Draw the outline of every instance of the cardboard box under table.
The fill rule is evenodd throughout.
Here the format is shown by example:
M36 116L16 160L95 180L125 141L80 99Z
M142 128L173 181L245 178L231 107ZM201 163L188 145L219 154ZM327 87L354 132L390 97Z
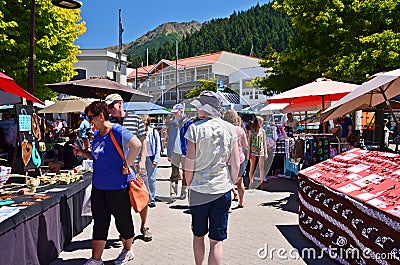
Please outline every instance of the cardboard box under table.
M325 252L325 255L335 259L342 264L400 264L400 155L375 151L370 151L358 149L353 149L342 154L308 168L299 172L299 226L303 234Z

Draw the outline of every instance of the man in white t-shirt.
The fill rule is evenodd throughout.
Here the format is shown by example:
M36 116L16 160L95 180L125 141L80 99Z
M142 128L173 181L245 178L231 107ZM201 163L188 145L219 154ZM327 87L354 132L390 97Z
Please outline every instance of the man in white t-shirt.
M239 151L238 147L236 130L234 126L220 118L222 106L221 102L213 91L204 91L190 104L196 107L200 120L191 125L184 137L187 139L187 152L185 164L186 180L190 188L189 199L190 212L192 217L193 247L195 260L195 264L203 264L205 253L205 236L207 233L210 241L209 261L212 260L217 264L221 264L222 260L222 242L227 238L228 216L228 212L231 205L231 190L237 181L240 164ZM230 160L231 168L230 173L226 164Z

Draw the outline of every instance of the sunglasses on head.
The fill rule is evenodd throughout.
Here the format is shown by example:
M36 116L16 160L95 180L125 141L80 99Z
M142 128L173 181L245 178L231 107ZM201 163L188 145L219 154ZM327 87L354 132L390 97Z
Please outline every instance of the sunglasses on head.
M108 105L109 110L110 109L114 108L115 104L119 102L119 100L116 100L114 101Z

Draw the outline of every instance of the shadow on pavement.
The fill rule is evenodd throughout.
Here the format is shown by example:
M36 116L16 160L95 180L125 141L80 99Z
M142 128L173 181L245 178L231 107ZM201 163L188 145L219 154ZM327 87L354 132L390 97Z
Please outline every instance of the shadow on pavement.
M75 241L66 246L63 251L70 252L72 252L78 250L87 249L91 249L92 247L92 241L90 240L84 240L80 241ZM121 246L121 241L118 239L108 239L106 244L105 249L116 248L122 247Z
M264 189L265 191L274 192L288 192L297 193L298 186L298 182L297 181L284 178L276 177L271 178L269 175L268 181L264 184Z
M173 205L168 208L172 209L183 210L188 210L189 208L189 206L187 205Z
M84 264L87 260L88 259L77 258L79 259L70 259L66 260L58 259L55 260L51 263L49 264L54 265L80 265ZM103 264L105 265L109 265L114 264L114 260L109 260L111 261L103 261Z
M287 197L277 200L270 202L265 202L260 204L260 206L267 206L265 207L271 206L281 210L290 212L298 214L299 207L298 202L298 195L297 193L293 193Z
M174 200L173 200L169 197L157 196L156 195L155 200L159 202L164 202L169 204L174 202Z
M86 261L86 259L79 258L77 259L72 259L64 260L60 258L59 258L49 263L52 265L81 265L85 263ZM107 264L108 263L105 263L103 264ZM113 264L111 263L110 263L109 264Z
M328 257L326 253L323 257L318 258L318 256L321 256L321 250L304 236L301 232L298 225L275 225L281 233L292 246L295 250L286 250L287 252L291 251L292 255L293 256L297 255L301 256L305 263L309 265L317 265L321 264L328 265L334 265L338 263ZM289 256L289 253L286 254Z

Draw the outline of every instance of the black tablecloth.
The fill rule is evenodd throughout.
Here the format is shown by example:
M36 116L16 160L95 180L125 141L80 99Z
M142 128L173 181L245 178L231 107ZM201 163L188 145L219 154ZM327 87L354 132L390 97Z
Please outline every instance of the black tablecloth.
M83 180L69 185L53 185L46 187L39 187L37 190L38 193L54 188L67 188L66 190L58 192L47 192L51 197L27 207L16 214L0 223L0 250L1 264L47 264L58 256L64 246L71 242L72 237L81 232L91 221L91 217L81 217L81 208L86 187L91 183L91 173L84 175ZM25 196L20 196L14 199L17 203L26 200Z

